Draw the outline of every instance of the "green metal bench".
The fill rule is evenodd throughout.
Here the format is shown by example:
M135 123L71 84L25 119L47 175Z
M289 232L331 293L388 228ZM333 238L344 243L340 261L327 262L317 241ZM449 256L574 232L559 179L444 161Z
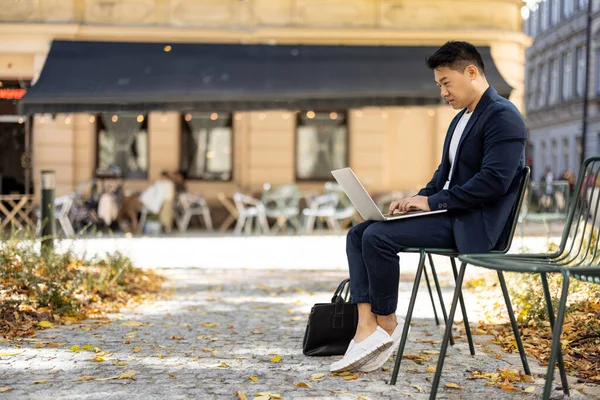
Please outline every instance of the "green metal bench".
M508 271L524 273L540 273L545 301L551 327L553 331L552 347L543 395L543 399L550 399L555 366L557 361L561 380L563 392L569 396L569 390L560 345L560 338L565 314L567 294L570 277L596 283L600 282L600 268L598 264L600 257L598 227L600 223L599 206L600 202L599 189L596 185L600 171L600 156L586 159L580 170L579 178L570 204L558 251L548 254L465 255L458 257L463 263L457 281L462 282L466 263L500 271ZM563 275L563 287L558 309L558 315L555 317L546 275L550 273L558 273ZM441 372L448 340L448 329L444 336L437 369ZM460 295L461 289L457 282L454 298ZM436 390L440 377L434 378L433 384ZM451 317L456 310L454 304L450 311Z
M461 267L462 275L458 273L455 260L459 255L457 249L408 248L402 252L417 252L421 255L412 290L403 331L397 354L390 384L395 386L408 336L408 332L422 275L424 271L432 303L434 303L425 268L426 256L429 261L438 294L446 328L446 333L450 332L445 338L453 344L451 332L456 309L456 304L460 303L468 342L471 355L475 354L473 342L464 301L461 290L456 291L452 306L450 316L447 315L433 260L432 255L440 255L450 257L454 277L458 289L462 284L464 273L464 263ZM491 253L500 254L505 254L511 246L519 216L519 213L529 181L530 171L529 167L525 167L522 172L521 180L516 201L509 219L510 225L509 235L505 248L494 250ZM503 274L499 271L498 276L506 305L511 316L511 323L525 372L530 375L530 370L512 308ZM431 398L435 398L437 387L436 385Z

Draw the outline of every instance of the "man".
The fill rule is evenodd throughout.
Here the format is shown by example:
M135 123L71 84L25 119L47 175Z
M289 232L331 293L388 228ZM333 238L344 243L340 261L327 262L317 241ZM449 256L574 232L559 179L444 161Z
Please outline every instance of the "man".
M519 111L512 103L498 95L486 80L482 57L474 46L466 42L448 42L435 52L427 61L442 96L456 110L461 110L451 122L446 136L441 162L430 181L416 196L395 201L390 206L390 212L416 210L449 210L445 213L414 218L383 222L367 221L352 228L347 235L347 255L349 264L352 300L358 305L359 319L357 331L344 357L331 365L331 372L357 369L365 372L377 370L384 364L398 345L403 327L402 321L397 322L395 313L398 299L399 269L398 252L407 247L457 248L460 253L484 253L501 246L507 238L506 223L516 198L524 159L526 132L524 121Z

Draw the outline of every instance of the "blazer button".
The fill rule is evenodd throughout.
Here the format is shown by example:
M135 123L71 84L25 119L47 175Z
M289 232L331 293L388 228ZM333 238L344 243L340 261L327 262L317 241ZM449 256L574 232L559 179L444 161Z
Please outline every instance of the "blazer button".
M438 205L439 210L440 209L444 206L440 203Z
M443 207L446 208L447 208L447 203L443 203Z

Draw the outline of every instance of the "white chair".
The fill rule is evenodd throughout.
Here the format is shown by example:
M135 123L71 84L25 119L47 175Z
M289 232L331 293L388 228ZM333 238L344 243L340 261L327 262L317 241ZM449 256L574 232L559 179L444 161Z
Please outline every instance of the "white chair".
M62 196L55 198L54 202L55 212L54 210L55 217L64 233L66 237L70 237L75 234L70 218L72 208L74 199L74 195L72 194L70 195ZM41 210L38 209L36 213L38 217L37 230L38 235L41 231Z
M209 207L204 197L198 194L180 193L178 197L178 212L181 215L175 221L180 232L184 232L187 228L192 217L197 216L203 220L204 224L209 231L213 231L213 225Z
M327 222L328 228L338 231L339 229L339 223L334 217L339 200L339 196L335 193L327 193L313 198L310 202L310 207L303 209L302 213L304 221L303 228L303 233L308 234L312 233L316 219L319 218L324 218Z
M339 221L349 220L349 223L352 225L357 222L354 217L356 210L352 203L343 190L337 183L333 182L325 182L325 189L326 193L333 193L337 195L339 199L339 201L332 219Z
M237 235L241 233L242 230L245 226L245 233L249 235L252 231L252 225L256 217L256 227L257 231L261 231L265 234L269 234L270 231L265 212L265 208L262 202L259 200L241 193L235 193L233 197L234 203L238 212L237 222L233 232Z

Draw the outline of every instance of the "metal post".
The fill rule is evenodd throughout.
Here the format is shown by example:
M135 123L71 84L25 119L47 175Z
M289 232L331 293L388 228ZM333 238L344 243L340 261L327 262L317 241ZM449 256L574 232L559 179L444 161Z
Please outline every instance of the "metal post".
M56 235L55 212L54 202L56 185L55 172L51 170L41 170L41 224L42 252L54 251L54 238Z

